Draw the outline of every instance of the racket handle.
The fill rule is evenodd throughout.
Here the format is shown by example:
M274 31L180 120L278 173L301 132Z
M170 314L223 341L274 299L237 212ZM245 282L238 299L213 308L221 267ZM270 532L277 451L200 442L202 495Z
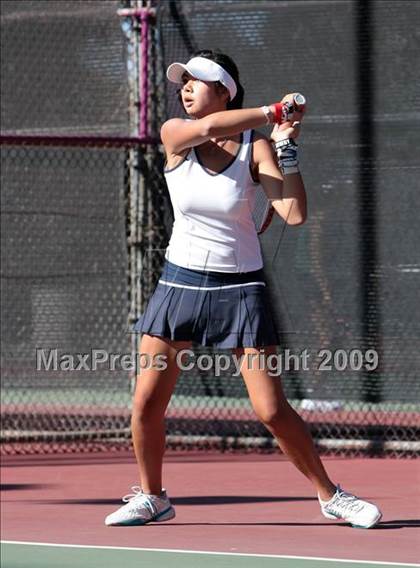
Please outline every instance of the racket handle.
M300 112L304 112L306 104L306 99L304 95L300 93L295 93L293 97L294 108L295 110Z
M296 111L303 112L305 109L306 102L306 98L300 93L295 93L293 96L293 101L289 101L274 103L275 113L274 122L281 124L288 121L291 115Z

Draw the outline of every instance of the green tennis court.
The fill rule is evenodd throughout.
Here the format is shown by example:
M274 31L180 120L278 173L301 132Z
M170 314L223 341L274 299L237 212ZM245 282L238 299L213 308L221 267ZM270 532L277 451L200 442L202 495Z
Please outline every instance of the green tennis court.
M55 545L47 544L11 543L3 541L1 558L4 568L51 568L59 566L63 568L72 568L77 565L86 568L112 568L117 565L121 565L127 568L159 568L169 565L174 568L254 568L257 562L261 568L384 568L392 566L407 567L419 566L419 564L383 563L357 561L353 562L336 559L268 555L222 554L203 552L172 550L150 550L138 548L99 547Z

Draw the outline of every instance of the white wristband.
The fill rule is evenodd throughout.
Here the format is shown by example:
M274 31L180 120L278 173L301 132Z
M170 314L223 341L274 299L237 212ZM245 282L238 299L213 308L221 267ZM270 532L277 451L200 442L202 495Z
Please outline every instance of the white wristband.
M297 155L297 150L298 146L293 139L285 139L275 143L276 151L278 159L278 164L281 171L284 175L288 175L296 173L299 173L299 163Z
M268 106L265 105L261 107L261 109L266 117L266 123L271 125L273 116L272 112Z

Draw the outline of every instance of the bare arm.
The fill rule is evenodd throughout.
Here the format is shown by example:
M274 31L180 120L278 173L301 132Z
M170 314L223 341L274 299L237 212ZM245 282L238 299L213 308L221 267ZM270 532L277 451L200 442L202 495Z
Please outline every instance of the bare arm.
M278 167L276 155L272 146L268 139L260 133L256 133L254 145L254 160L258 168L258 173L261 184L267 197L271 202L276 212L290 225L299 225L305 222L307 215L307 207L305 187L300 173L292 174L283 177Z
M255 108L241 109L216 112L196 120L188 120L177 118L170 119L164 123L161 129L161 138L167 152L177 154L186 148L199 145L214 137L234 135L239 133L245 130L261 126L266 124L266 117L260 106Z

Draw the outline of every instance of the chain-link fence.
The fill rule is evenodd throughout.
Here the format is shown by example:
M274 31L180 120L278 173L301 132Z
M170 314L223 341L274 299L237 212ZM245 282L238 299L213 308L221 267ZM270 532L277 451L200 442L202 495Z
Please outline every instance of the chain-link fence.
M185 61L196 48L219 48L236 59L245 89L245 107L267 104L286 92L302 91L310 102L301 138L301 164L309 201L309 219L303 227L285 227L278 218L261 239L274 316L282 339L283 364L290 355L307 354L307 367L283 372L285 394L307 421L323 452L377 455L415 455L418 451L420 393L416 373L419 354L418 253L415 245L418 159L413 150L418 144L419 95L410 77L416 51L413 37L408 30L420 10L413 2L244 1L124 2L2 1L2 131L7 133L2 150L2 309L3 452L88 451L105 448L119 449L130 445L129 423L133 369L124 370L120 356L111 371L109 355L133 355L138 340L129 330L156 286L173 217L162 173L163 151L154 141L165 118L182 114L172 85L166 85L164 70L171 61ZM195 368L181 375L167 415L168 444L176 448L274 450L274 441L252 413L244 385L232 366L220 374ZM58 370L37 371L37 347L58 363ZM122 8L148 9L147 19L118 13ZM141 115L146 116L150 145L140 142ZM379 365L373 372L366 369L367 354L377 352ZM196 358L222 353L195 345ZM86 367L99 358L96 370L85 370L78 354L87 354ZM147 61L147 106L141 97Z
M40 452L45 451L93 449L89 441L126 429L132 374L117 363L113 369L98 362L95 371L92 359L111 355L131 356L132 344L129 326L139 309L137 251L142 246L133 227L137 222L144 196L145 176L138 170L147 147L137 142L139 90L137 21L129 25L116 11L125 6L117 1L87 1L58 2L42 1L2 2L2 76L1 117L3 138L2 159L2 348L1 354L4 452Z

